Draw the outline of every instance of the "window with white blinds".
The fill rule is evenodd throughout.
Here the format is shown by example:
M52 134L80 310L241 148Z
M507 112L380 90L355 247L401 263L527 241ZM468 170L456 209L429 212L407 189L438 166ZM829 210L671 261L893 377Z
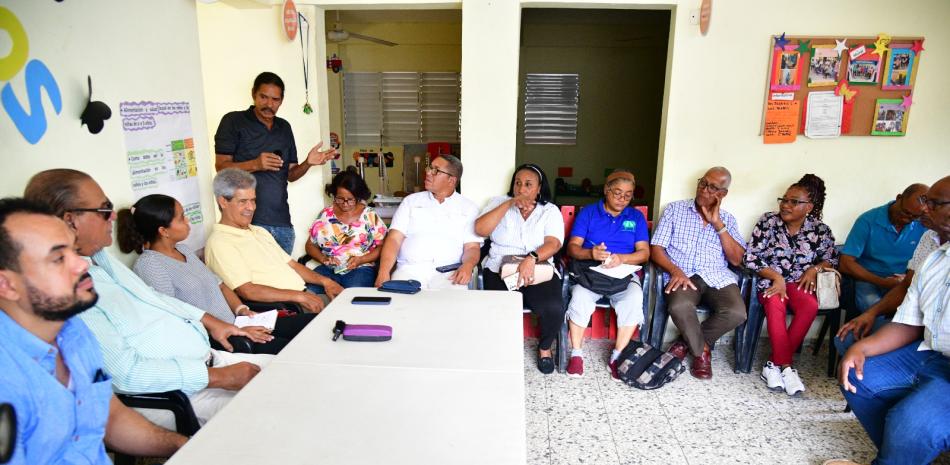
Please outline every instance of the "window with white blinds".
M576 145L579 92L579 74L526 74L524 96L523 122L524 142L526 144Z
M345 73L343 95L345 143L350 146L364 146L375 147L411 143L442 142L459 142L460 77L458 73L423 73L401 72L365 73Z

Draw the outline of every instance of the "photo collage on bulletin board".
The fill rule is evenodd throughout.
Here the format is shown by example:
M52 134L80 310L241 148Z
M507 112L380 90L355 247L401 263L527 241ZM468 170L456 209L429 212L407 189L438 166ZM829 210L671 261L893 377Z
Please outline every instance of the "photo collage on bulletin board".
M846 136L905 136L907 129L913 90L923 49L924 37L891 37L885 33L874 37L787 37L784 33L770 38L770 54L767 86L761 129L764 143L793 143L799 134L816 139Z

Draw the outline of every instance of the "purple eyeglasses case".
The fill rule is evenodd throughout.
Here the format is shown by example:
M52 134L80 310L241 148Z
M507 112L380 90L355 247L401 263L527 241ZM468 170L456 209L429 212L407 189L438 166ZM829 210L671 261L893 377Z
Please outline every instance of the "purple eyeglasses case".
M349 341L387 341L392 339L392 327L384 325L371 325L347 324L342 334L343 339Z

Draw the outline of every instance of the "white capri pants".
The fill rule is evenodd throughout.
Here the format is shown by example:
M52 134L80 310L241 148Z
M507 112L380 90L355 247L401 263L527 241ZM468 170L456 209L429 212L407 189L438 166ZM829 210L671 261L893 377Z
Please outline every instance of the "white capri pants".
M624 327L642 325L644 320L643 307L643 294L639 278L635 278L624 291L608 296L611 305L615 310L617 314L618 327ZM588 325L590 318L596 307L596 303L602 296L576 283L572 288L572 297L568 307L567 314L570 321L579 326L584 327Z

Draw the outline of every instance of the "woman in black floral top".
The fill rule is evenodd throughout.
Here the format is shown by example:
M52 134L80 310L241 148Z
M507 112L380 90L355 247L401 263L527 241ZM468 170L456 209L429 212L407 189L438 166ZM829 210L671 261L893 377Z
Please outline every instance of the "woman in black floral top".
M795 395L805 390L796 370L792 367L793 355L803 340L817 314L816 278L819 269L837 267L838 255L834 246L835 240L830 228L820 221L825 197L824 181L812 174L807 174L789 188L779 200L779 212L766 212L755 225L744 260L747 268L758 274L757 296L764 309L773 354L762 370L762 378L771 390L784 390L789 395ZM794 316L786 328L786 308L791 308Z

